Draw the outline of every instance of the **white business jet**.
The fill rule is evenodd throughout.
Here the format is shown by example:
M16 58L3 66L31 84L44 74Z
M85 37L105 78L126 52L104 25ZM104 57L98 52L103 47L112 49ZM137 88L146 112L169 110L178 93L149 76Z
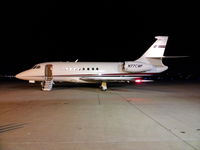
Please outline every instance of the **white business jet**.
M168 38L168 36L156 36L155 38L157 39L149 49L138 59L134 61L116 62L57 62L49 62L41 63L36 65L32 68L16 75L16 78L24 80L28 80L31 83L35 83L36 81L40 81L42 86L42 90L47 91L52 90L53 84L56 82L63 82L86 83L100 83L103 91L107 90L107 82L128 82L132 81L139 82L146 81L141 79L143 78L141 77L150 76L154 74L161 73L169 68L163 64L162 61L163 56Z

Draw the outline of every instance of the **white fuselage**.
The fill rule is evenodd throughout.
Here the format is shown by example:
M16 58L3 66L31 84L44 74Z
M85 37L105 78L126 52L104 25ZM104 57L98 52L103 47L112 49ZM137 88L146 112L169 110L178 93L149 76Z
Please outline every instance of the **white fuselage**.
M42 63L35 66L40 66L38 67L27 70L16 75L17 78L25 80L36 81L44 81L45 75L45 66L49 64L53 65L52 66L52 71L53 81L58 82L75 82L84 83L99 82L103 80L114 82L113 81L119 82L120 81L129 81L133 79L138 77L151 75L153 73L144 73L146 72L138 73L132 73L124 71L123 67L125 63L119 62L48 62L46 63Z

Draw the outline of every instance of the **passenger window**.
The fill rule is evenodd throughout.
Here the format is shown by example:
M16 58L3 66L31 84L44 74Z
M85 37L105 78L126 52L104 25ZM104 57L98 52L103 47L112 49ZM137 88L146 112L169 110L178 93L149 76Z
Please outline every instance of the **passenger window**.
M87 70L90 70L90 68L87 68Z
M91 69L94 70L94 68Z
M85 70L85 68L81 69L84 70Z
M99 70L99 68L96 68L96 70Z

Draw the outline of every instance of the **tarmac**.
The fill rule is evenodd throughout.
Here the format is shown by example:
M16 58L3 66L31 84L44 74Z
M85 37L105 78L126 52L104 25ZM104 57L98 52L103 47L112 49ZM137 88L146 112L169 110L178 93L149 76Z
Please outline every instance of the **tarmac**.
M45 92L40 90L40 84L30 84L23 82L4 82L0 83L0 150L200 150L200 82L173 82L175 81L148 83L138 85L126 84L117 84L109 85L109 89L105 92L100 90L97 85L58 84L51 92Z

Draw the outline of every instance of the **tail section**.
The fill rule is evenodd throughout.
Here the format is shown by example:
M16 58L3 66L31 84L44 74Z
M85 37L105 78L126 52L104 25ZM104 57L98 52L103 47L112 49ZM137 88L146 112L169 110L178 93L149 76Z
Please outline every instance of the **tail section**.
M162 72L168 69L168 67L163 64L162 61L162 60L167 42L168 38L168 36L156 36L155 38L157 39L145 53L137 60L136 61L138 62L147 64L152 66L152 69L148 72L158 72L156 73Z
M155 38L157 39L149 49L144 53L142 57L144 57L149 58L147 57L155 58L159 58L163 57L163 56L167 42L168 38L168 36L156 36Z
M126 61L124 64L123 69L128 72L132 72L135 73L139 72L148 73L160 73L168 69L168 67L163 64L162 59L163 58L177 58L188 57L186 56L164 56L165 48L167 43L168 37L169 36L156 36L155 38L157 39L151 46L140 58L135 61Z

